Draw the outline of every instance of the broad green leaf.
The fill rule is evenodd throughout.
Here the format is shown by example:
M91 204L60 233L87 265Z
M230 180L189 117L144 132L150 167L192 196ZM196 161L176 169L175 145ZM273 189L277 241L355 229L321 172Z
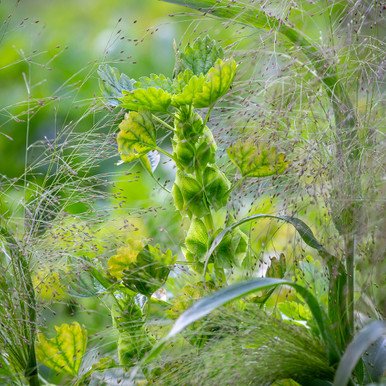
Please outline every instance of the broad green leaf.
M143 88L135 89L131 91L123 91L123 96L124 97L120 98L121 106L126 109L134 111L144 110L160 112L166 112L170 106L171 100L171 94L163 89L154 87L150 87L148 88Z
M134 80L130 79L127 75L120 73L118 69L117 69L108 65L100 65L97 71L100 78L100 87L104 96L112 106L119 106L119 101L118 99L122 97L122 90L132 91L134 87Z
M381 337L386 335L386 321L373 321L362 329L354 338L352 342L348 346L340 362L334 378L334 386L346 386L350 379L352 373L362 355L364 354L371 344Z
M125 119L119 124L120 131L117 136L118 150L122 160L125 162L130 162L143 156L150 151L155 149L156 145L156 134L155 127L152 120L150 112L141 111L137 112L133 111L125 115Z
M223 50L214 39L213 41L209 36L197 39L192 45L188 44L182 52L176 51L176 60L175 73L177 74L187 69L193 72L194 75L206 74L214 65L217 60L223 58Z
M205 76L205 81L202 87L202 91L195 96L193 103L194 107L201 108L208 107L212 105L221 97L227 93L233 81L236 71L237 64L234 59L228 59L224 61L219 58L214 65Z
M83 356L86 350L87 340L87 331L76 322L71 323L73 324L63 324L59 326L55 326L56 336L48 340L43 334L38 334L38 338L36 346L36 351L38 360L48 367L60 373L64 372L74 376L78 375Z
M140 77L136 83L135 81L134 88L137 89L147 89L151 87L161 89L165 91L170 92L172 91L172 84L173 84L172 80L168 78L164 75L162 74L158 75L154 74L152 74L148 77Z
M227 149L227 152L231 160L239 169L243 177L264 177L284 172L288 164L285 159L285 153L278 153L275 147L266 147L262 145L257 146L251 141L239 141Z

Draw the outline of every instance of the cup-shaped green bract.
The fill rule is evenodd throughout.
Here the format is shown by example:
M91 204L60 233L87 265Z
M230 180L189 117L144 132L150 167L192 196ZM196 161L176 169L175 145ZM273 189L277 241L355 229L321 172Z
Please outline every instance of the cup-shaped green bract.
M194 256L196 260L200 260L206 253L210 245L211 240L209 234L208 230L205 224L201 219L197 218L193 218L185 240L186 249Z
M202 186L193 175L190 175L178 169L175 182L175 187L173 187L173 195L175 202L176 207L180 210L187 211L185 212L190 216L202 217L209 213L208 205L206 199L203 187Z
M203 135L199 139L196 145L195 168L198 169L204 169L207 164L215 162L215 156L217 148L213 135L209 128L206 125L203 131Z
M227 205L229 194L229 190L231 185L224 173L220 171L216 165L212 165L206 167L203 173L203 183L207 199L212 206L217 210Z
M178 113L175 120L175 124L176 132L177 136L181 139L186 139L190 141L196 142L201 134L202 134L204 129L204 125L201 117L199 114L195 113L192 114L188 108L181 108Z
M175 134L173 140L173 144L174 156L176 160L180 167L191 173L194 171L195 159L195 152L196 154L195 146L189 141L185 139L179 140Z

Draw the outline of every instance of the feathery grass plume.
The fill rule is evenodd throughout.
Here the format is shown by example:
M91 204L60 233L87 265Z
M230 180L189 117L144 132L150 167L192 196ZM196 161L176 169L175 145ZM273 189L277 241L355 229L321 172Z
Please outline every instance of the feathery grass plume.
M181 384L192 385L252 385L269 385L275 381L290 378L305 386L314 379L333 379L333 369L329 367L327 355L323 346L305 327L296 326L268 315L256 305L248 304L244 310L238 310L234 307L222 307L214 314L206 318L199 328L192 329L186 332L186 338L192 340L195 335L202 334L207 335L208 339L203 347L199 349L177 341L169 348L164 357L153 370L154 378L154 384L177 385Z

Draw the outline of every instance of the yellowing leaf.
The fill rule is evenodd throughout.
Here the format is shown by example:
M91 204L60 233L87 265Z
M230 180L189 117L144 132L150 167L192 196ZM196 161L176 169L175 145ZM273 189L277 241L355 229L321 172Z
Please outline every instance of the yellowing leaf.
M38 334L38 338L36 346L36 351L38 359L40 362L54 370L61 373L65 372L73 376L77 375L86 349L87 341L87 331L81 327L79 323L75 322L71 324L63 324L60 326L55 326L56 336L48 340L43 334Z
M193 104L196 97L200 98L201 93L202 93L205 80L205 76L201 75L199 76L193 75L189 80L185 86L179 94L173 95L172 99L172 103L174 106L189 105Z
M243 177L264 177L284 172L286 170L288 163L286 162L284 153L278 153L275 147L266 147L262 145L256 145L251 141L239 141L227 149L227 152L231 160L239 169Z
M156 87L151 87L147 88L141 88L135 89L131 91L127 91L123 90L122 92L124 96L120 99L122 107L132 111L145 110L162 112L166 112L171 102L171 94L168 92Z
M234 59L229 59L224 61L220 59L218 59L215 64L208 72L205 77L205 81L203 84L202 91L195 96L193 103L195 107L199 108L208 107L214 103L228 91L233 81L236 71L237 64Z
M119 124L120 131L117 136L118 150L122 160L125 162L130 162L143 156L156 147L156 134L154 125L151 118L151 113L143 111L138 112L132 111L126 115L124 120Z
M124 275L123 271L130 269L130 267L136 263L137 259L138 253L142 250L143 246L140 242L134 240L130 240L129 245L124 247L118 248L117 254L113 256L109 259L107 264L108 266L108 270L111 276L115 277L116 279L121 280Z

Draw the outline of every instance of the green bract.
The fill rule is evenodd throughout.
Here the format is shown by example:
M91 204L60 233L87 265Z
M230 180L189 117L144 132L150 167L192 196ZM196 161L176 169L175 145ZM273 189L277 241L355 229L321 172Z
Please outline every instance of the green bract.
M204 223L201 219L197 218L193 218L185 240L186 248L196 259L200 260L200 257L204 256L206 252L209 247L211 241L208 234L208 230Z
M231 185L225 174L221 172L217 166L207 166L203 173L203 183L207 198L211 205L217 210L225 206L227 202Z
M176 188L174 193L179 201L175 206L180 207L190 215L194 215L198 217L201 217L209 213L209 209L206 202L204 190L200 182L195 179L194 175L190 175L182 171L178 171L175 182ZM182 203L180 200L182 197Z
M227 149L227 152L231 160L239 169L243 177L264 177L282 173L286 170L288 164L284 153L278 153L275 147L266 147L262 145L256 145L250 141L243 142L239 141Z
M124 120L119 124L120 131L117 136L118 150L122 160L126 162L130 162L141 157L150 151L156 148L156 134L154 125L150 113L145 111L141 111L137 112L133 111L126 115Z

